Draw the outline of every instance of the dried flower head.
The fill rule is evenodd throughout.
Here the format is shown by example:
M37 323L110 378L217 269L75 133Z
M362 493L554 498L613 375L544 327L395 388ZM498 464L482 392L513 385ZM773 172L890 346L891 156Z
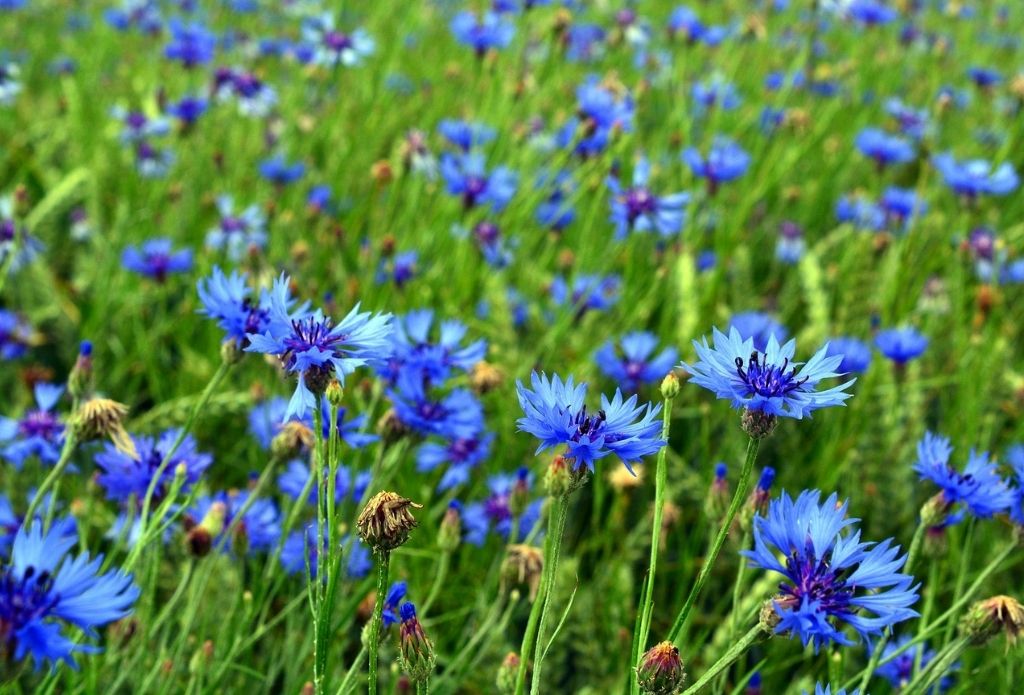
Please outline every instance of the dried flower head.
M134 459L139 461L139 456L133 441L124 428L123 422L128 412L127 406L111 399L95 397L83 402L72 418L72 428L80 441L90 441L98 439L110 439L118 450Z
M377 494L369 501L357 518L358 535L377 552L389 552L405 543L412 529L418 525L409 508L422 508L422 506L393 492L385 491Z
M961 631L971 639L972 643L979 645L987 642L1003 631L1010 645L1015 645L1017 637L1024 629L1024 606L1014 598L1002 594L975 603L961 621Z
M522 584L528 584L530 591L529 598L531 602L535 600L539 587L543 566L543 553L539 548L524 544L508 545L506 557L502 567L502 576L503 582Z

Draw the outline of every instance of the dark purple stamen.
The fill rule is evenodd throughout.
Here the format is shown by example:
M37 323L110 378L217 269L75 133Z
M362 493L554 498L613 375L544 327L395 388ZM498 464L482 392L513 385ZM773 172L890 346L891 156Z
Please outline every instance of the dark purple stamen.
M789 361L787 357L781 366L770 365L762 362L758 352L754 351L751 355L744 371L744 364L742 358L736 357L735 362L738 375L753 393L767 398L784 396L799 389L808 381L808 377L801 379L796 379L796 368L786 371L789 366Z

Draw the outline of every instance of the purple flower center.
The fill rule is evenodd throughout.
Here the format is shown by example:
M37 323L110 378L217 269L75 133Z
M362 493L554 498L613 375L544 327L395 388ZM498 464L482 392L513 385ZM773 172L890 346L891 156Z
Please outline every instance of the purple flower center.
M509 496L506 492L505 494L494 494L485 501L484 506L487 517L496 523L511 519L512 515L509 505Z
M9 219L0 221L0 243L12 241L15 237L17 232L15 222Z
M656 198L651 194L649 190L643 187L636 187L628 191L625 196L624 202L626 209L628 222L632 224L643 215L652 214L656 211Z
M592 440L600 436L600 433L606 421L606 414L604 410L600 410L594 415L587 416L587 407L584 405L580 412L575 415L572 422L576 427L576 433L572 435L572 441L579 442L582 437L588 437Z
M297 354L313 351L325 352L332 356L338 356L338 344L344 341L346 337L344 334L332 334L332 319L310 317L304 320L292 320L293 334L283 340L286 350L282 358L289 369L294 368L297 358Z
M132 130L140 130L147 124L147 119L145 115L139 112L130 112L125 118L125 123L128 128Z
M495 224L488 222L480 222L474 229L474 234L481 245L490 246L496 243L500 238L500 230Z
M475 453L479 446L479 441L474 438L457 438L451 442L448 448L449 455L454 463L461 463L465 462Z
M627 378L634 381L639 381L646 368L646 364L641 361L628 361L624 366L624 370Z
M0 573L0 653L13 649L16 638L14 633L23 626L48 614L59 602L60 596L52 592L53 586L53 577L49 572L43 571L37 575L35 567L29 565L19 579L10 567L5 567Z
M229 234L241 232L245 231L247 226L245 221L238 217L228 215L223 218L221 222L222 231Z
M787 357L781 366L768 364L765 358L763 362L760 354L755 350L751 355L744 370L744 364L742 358L737 357L735 361L737 373L752 393L766 398L781 397L797 390L807 382L807 377L797 380L795 367L787 372L789 362Z
M329 31L324 36L324 43L329 49L340 54L344 50L352 48L352 41L350 36L341 32Z
M18 424L18 432L26 438L33 437L40 437L48 441L54 441L62 431L62 427L55 413L40 409L28 412L24 418Z
M822 610L831 615L844 615L850 613L850 601L853 596L855 587L847 585L844 575L848 576L856 567L847 568L838 573L832 570L828 555L820 561L814 555L813 544L808 540L802 556L794 549L787 559L787 574L793 584L782 583L779 588L782 595L790 597L799 604L805 597L819 604Z
M477 200L486 190L488 181L485 177L473 176L469 176L466 180L463 194L464 204L467 208L474 206L477 202Z

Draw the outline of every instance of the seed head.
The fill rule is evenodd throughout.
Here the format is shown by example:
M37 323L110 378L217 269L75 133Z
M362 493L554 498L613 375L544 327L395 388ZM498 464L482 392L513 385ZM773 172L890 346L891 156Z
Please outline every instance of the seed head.
M127 406L111 399L94 397L82 403L72 417L71 425L79 441L90 441L98 439L110 439L118 450L137 461L139 456L134 444L124 427L123 422L128 412Z
M357 518L358 535L372 548L377 552L386 553L404 544L413 528L417 527L417 521L412 515L410 508L420 509L422 505L417 504L393 492L385 491L376 494L367 504Z

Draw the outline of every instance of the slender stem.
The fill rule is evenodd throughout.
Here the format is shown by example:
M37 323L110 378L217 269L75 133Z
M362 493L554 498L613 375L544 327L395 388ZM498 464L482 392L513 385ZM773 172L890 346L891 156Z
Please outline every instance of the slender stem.
M376 695L378 686L378 654L382 621L382 612L387 589L390 559L390 552L382 551L377 554L377 585L375 597L374 613L371 618L368 650L369 654L368 679L368 695Z
M450 565L451 555L451 551L443 551L440 557L436 571L434 581L421 610L422 614L426 615L440 593L442 587L447 576Z
M178 433L170 448L166 451L160 464L154 471L146 491L139 519L140 531L144 536L145 533L153 497L166 469L169 465L173 456L191 430L198 417L209 401L218 386L231 367L230 362L222 361L219 367L205 387L192 409L183 427L179 429ZM142 543L136 546L140 553Z
M682 695L694 695L699 692L736 661L757 641L761 638L764 633L760 625L756 625L737 642L691 686L684 691Z
M975 517L971 516L967 524L966 535L961 554L961 560L957 575L953 596L960 596L966 581L966 576L970 565L975 533ZM944 635L943 644L947 644L952 640L955 627L955 621L948 624Z
M633 647L633 664L637 665L640 657L647 645L653 611L655 579L658 556L667 482L667 468L666 463L671 420L672 399L665 398L663 405L663 417L661 437L665 444L658 452L656 464L655 497L651 536L650 558L644 604L638 612L639 631L637 640ZM640 688L634 677L631 681L631 691L637 693Z
M554 539L551 555L545 557L544 562L547 572L547 587L540 616L534 652L534 665L531 683L531 693L536 695L542 692L541 685L542 666L544 657L547 650L543 644L550 605L556 579L556 575L568 510L569 495L561 496L550 512L555 522L553 531Z
M928 628L938 591L939 583L938 571L939 569L939 563L933 560L930 564L929 577L928 583L925 588L926 596L924 608L919 622L917 634L920 635ZM920 672L925 649L918 649L915 654L913 670L911 675L915 676Z
M46 476L29 503L23 522L26 531L30 529L37 509L49 490L55 485L70 463L72 454L77 444L77 438L73 428L69 427L66 431L66 435L58 461Z
M352 663L344 678L338 688L336 695L344 695L348 690L357 673L359 668L367 654L367 648L365 644L362 644L358 653Z
M865 692L872 676L878 667L885 647L891 635L891 631L887 631L880 638L873 650L867 667L862 673L858 688L861 693ZM925 524L919 521L915 529L906 561L904 565L904 571L909 574L918 556L925 531Z
M326 686L325 677L327 644L325 625L330 621L326 611L324 589L326 570L330 563L329 553L324 553L325 513L325 460L323 434L322 395L317 395L313 416L314 464L315 470L310 473L317 479L316 496L317 521L315 547L316 566L310 576L314 619L314 634L313 638L314 654L314 686L316 695L324 695Z
M915 677L902 692L902 695L922 695L947 672L956 660L962 655L969 643L969 637L960 637L943 648L922 672Z
M714 540L709 554L702 566L695 583L688 596L674 623L668 636L668 640L676 642L697 599L708 579L711 571L726 539L739 508L746 497L754 464L756 460L759 447L759 439L751 437L748 442L745 459L736 490L725 518Z

